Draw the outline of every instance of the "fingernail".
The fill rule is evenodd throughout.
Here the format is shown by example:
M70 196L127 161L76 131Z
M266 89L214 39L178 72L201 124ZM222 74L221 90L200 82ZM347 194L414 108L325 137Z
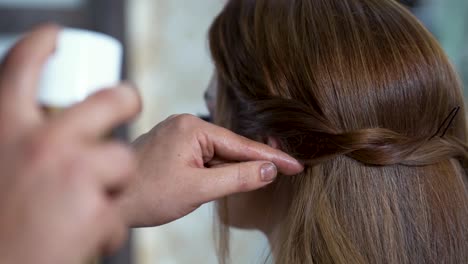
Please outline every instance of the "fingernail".
M274 181L277 176L277 169L275 165L271 163L267 163L261 166L261 177L262 181L266 182L270 182Z

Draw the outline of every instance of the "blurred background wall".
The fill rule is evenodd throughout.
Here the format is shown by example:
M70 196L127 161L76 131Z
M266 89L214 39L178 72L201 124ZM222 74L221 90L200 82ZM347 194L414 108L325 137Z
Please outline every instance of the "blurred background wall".
M202 97L213 70L209 55L207 41L207 30L212 20L224 5L225 0L198 0L194 1L182 0L0 0L0 54L4 52L21 33L35 24L45 21L56 21L63 25L90 29L106 33L120 39L125 45L127 58L123 71L123 76L136 83L141 90L145 106L143 113L133 125L124 129L122 136L134 137L148 130L171 114L178 113L206 114ZM162 227L134 230L132 239L122 251L114 257L103 260L105 264L133 263L138 264L217 263L212 236L212 205L208 204L183 219ZM468 81L468 0L401 0L422 20L441 42L467 84ZM258 233L234 231L232 252L234 264L260 263L269 251L264 237Z

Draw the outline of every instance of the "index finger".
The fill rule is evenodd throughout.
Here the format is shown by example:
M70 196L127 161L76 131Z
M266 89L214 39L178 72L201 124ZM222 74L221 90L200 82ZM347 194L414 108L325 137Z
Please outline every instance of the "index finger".
M56 117L54 124L60 127L59 131L66 135L74 134L92 139L108 134L113 129L137 115L141 110L141 99L136 88L126 82L118 86L100 91L92 95L82 102L75 105Z
M24 36L10 51L5 58L0 68L0 115L4 115L9 121L13 118L20 119L25 119L38 118L40 115L38 108L36 99L37 95L37 87L42 69L48 58L55 49L57 36L61 27L54 25L45 25L39 27L30 33Z
M214 150L214 155L224 160L233 161L272 161L277 167L279 172L286 175L293 175L302 172L304 168L296 159L281 151L255 141L246 138L236 134L228 130L201 120L199 121L205 123L206 129L202 129L200 133L205 133L205 138L207 143L200 142L200 144L211 144Z

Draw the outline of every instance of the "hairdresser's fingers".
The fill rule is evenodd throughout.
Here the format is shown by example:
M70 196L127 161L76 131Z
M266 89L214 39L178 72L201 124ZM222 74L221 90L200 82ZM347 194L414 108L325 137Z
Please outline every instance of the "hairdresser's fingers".
M57 123L62 128L61 131L66 134L76 134L93 139L108 134L112 129L133 118L141 111L141 102L140 97L136 89L127 84L123 84L118 87L103 90L92 95L83 102L76 105L57 117Z
M222 159L216 158L214 158L204 164L206 168L213 168L220 167L232 164L233 163Z
M216 166L216 168L204 169L200 169L198 172L200 175L199 179L204 179L199 181L199 189L201 192L202 203L208 202L231 194L252 191L263 187L273 182L277 178L277 167L272 163L264 161L256 161L254 162L247 162Z
M214 155L224 160L237 161L269 160L275 164L280 172L286 175L292 175L300 173L303 169L303 167L298 161L281 151L260 143L248 139L235 134L228 130L208 123L206 123L206 129L203 129L201 133L205 133L204 139L208 139L199 143L211 145L212 148L208 148L202 147L202 149L214 149ZM215 156L203 156L207 158L204 162L208 162Z
M41 72L44 65L48 58L55 49L57 37L60 27L53 25L46 25L40 27L23 37L10 51L3 62L0 69L0 114L8 120L18 120L24 122L36 119L40 117L40 111L38 111L36 100L37 94L37 87ZM11 122L8 126L12 126Z
M115 207L109 207L103 210L102 218L100 220L99 218L100 224L95 226L100 226L100 230L95 231L101 234L102 240L98 248L100 248L102 252L98 252L98 254L110 254L118 250L123 244L128 234L128 229L126 225Z
M133 178L136 174L136 159L132 149L124 144L113 142L109 142L94 148L97 148L86 157L90 160L89 164L93 164L93 174L100 178L97 179L106 190L113 193L117 193L123 190L132 182Z

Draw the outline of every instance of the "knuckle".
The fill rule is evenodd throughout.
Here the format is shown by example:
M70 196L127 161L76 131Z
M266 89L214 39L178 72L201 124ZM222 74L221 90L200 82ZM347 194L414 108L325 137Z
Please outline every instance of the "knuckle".
M167 119L167 121L175 118L180 115L178 114L173 114L169 116L170 117L167 117L166 121Z
M173 118L177 128L184 130L192 128L196 120L196 117L192 115L188 114L181 114Z
M203 160L204 163L210 162L215 156L215 148L213 144L210 144L210 141L208 135L202 131L199 131L195 130L195 135L200 146Z

